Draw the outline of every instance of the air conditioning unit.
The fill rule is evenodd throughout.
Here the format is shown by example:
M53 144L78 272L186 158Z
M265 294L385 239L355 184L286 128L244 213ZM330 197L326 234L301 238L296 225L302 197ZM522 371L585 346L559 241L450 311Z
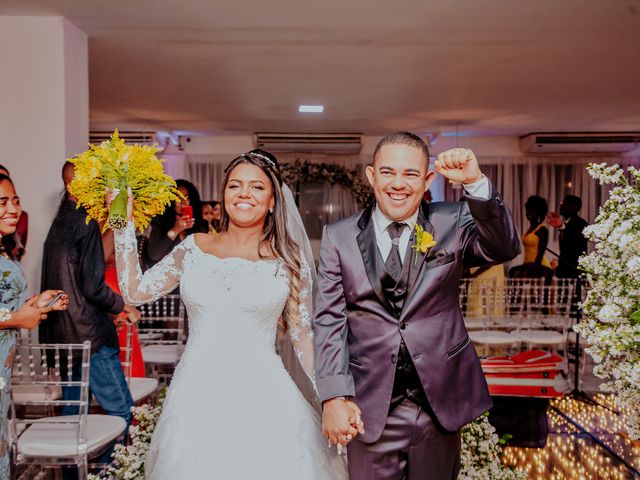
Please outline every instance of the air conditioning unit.
M257 147L274 152L303 152L326 153L359 154L362 144L362 135L354 133L342 133L338 134L328 133L255 133L255 143Z
M127 144L138 144L151 145L158 142L155 131L119 131L118 134L121 139L124 139ZM89 134L89 143L95 145L99 144L102 142L110 139L113 133L112 131L91 131Z
M592 133L587 132L583 133L532 133L520 138L520 148L522 152L529 153L622 153L632 151L640 146L640 132L628 132Z

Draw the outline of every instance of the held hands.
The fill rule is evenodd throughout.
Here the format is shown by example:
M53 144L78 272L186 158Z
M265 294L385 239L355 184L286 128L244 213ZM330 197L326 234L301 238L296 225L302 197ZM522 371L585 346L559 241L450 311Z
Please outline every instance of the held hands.
M460 148L454 148L441 153L437 157L434 170L450 181L455 183L468 184L476 182L483 178L483 174L480 170L476 156L470 149Z
M344 445L345 446L354 438L359 434L364 434L364 425L361 418L361 411L355 402L338 397L324 402L323 407L322 422L323 434L328 440L329 446L338 445L339 453Z

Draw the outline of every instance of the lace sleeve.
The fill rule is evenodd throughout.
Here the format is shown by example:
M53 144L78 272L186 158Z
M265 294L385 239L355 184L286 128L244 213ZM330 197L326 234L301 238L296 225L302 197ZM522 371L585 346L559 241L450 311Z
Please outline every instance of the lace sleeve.
M298 321L290 327L290 336L293 347L300 364L313 385L314 390L317 392L316 384L315 382L313 324L312 320L313 306L313 280L311 268L303 255L301 259L301 275L299 313Z
M178 245L166 256L159 262L143 274L138 256L134 225L130 221L125 229L114 231L114 239L119 286L127 304L138 305L154 301L170 292L179 284L183 269L183 261L186 253L194 239L190 236Z

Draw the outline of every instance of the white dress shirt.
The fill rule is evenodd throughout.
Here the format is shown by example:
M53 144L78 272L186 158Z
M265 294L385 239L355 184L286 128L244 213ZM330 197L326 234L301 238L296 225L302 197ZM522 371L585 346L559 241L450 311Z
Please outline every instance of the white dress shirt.
M390 224L395 221L388 219L376 205L373 212L373 220L377 246L384 261L386 261L392 247L392 241L387 229ZM403 230L399 239L399 249L401 261L404 262L404 258L412 232L415 227L419 213L418 209L409 218L397 223L404 223L408 226ZM490 196L490 183L484 175L483 178L471 184L463 185L467 195L488 200Z

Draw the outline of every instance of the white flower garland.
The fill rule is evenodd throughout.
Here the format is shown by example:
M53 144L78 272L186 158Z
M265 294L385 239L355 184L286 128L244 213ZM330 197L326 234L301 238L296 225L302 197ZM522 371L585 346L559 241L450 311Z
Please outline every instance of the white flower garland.
M97 475L89 475L88 480L145 480L144 462L150 446L152 436L161 413L166 393L165 389L159 396L157 403L153 406L147 404L132 408L133 422L129 430L130 444L126 446L117 443L113 457L114 461L107 471Z
M495 428L488 422L488 415L486 413L461 429L462 465L458 480L523 480L527 477L525 473L502 464L500 458L502 452L499 439L495 432ZM132 408L134 421L129 431L131 442L128 446L116 445L113 464L104 472L98 475L89 475L88 480L145 480L144 464L154 430L161 413L166 392L162 392L156 406L145 405Z
M601 390L615 394L619 403L632 413L627 422L629 436L633 439L640 438L640 190L640 170L630 166L626 173L619 165L591 164L587 169L590 175L601 183L614 185L607 201L601 208L594 224L587 227L584 232L585 236L595 243L595 250L580 259L580 265L592 286L582 305L585 319L573 329L586 338L590 345L586 350L597 364L594 370L595 376L609 380L601 385Z
M502 452L501 443L495 429L488 421L488 413L485 413L461 429L461 470L457 480L526 480L526 472L503 465L500 459Z

